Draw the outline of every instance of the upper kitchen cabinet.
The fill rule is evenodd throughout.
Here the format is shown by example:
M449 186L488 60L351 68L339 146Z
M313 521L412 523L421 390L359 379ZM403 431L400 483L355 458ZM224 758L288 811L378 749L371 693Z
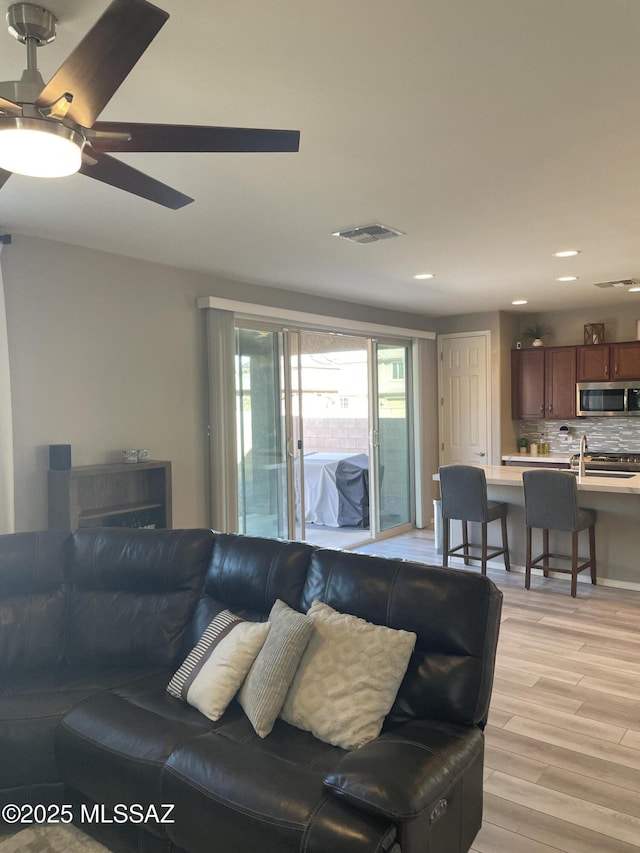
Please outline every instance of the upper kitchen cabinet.
M542 347L522 350L512 350L511 356L512 404L512 419L538 419L544 417L544 352Z
M608 381L610 378L609 374L610 366L610 346L605 344L587 345L577 347L577 381Z
M576 347L554 347L545 350L545 417L562 419L575 417L576 407Z
M635 380L640 379L640 342L615 343L606 345L591 345L577 347L578 361L578 381L607 381L631 379Z
M640 342L629 342L625 343L611 344L611 360L613 369L612 380L640 379Z
M562 419L575 417L576 353L576 347L554 347L550 348L536 348L512 351L512 419L529 419L552 418Z

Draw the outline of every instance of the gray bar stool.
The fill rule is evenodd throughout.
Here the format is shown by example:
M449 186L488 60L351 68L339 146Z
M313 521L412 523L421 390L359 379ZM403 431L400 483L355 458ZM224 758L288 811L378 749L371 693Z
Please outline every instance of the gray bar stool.
M486 574L488 560L503 554L505 570L510 571L510 566L506 520L508 504L487 500L486 474L481 468L465 465L447 465L439 468L439 472L443 526L443 566L448 567L448 557L460 552L466 566L472 560L480 560L482 574ZM492 520L501 520L502 534L502 548L488 552L487 539L487 526ZM455 548L450 548L450 521L452 520L461 520L463 543ZM470 544L468 537L468 525L469 521L481 523L481 545ZM470 552L471 548L480 549L481 556L473 556Z
M571 560L571 568L555 568L551 570L571 574L571 597L577 597L577 574L590 567L592 585L596 583L595 526L596 510L578 508L576 477L572 473L546 469L542 470L531 470L523 472L525 507L526 543L525 588L530 589L532 567L542 567L544 576L549 577L549 559ZM549 530L570 532L572 536L572 556L549 553ZM589 559L579 565L578 533L586 528L589 532ZM542 529L543 539L543 554L532 560L532 528Z

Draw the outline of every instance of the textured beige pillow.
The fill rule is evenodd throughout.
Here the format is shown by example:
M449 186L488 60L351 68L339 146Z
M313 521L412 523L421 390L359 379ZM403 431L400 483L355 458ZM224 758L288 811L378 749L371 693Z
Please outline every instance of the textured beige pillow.
M309 641L313 628L313 623L310 618L294 610L278 599L273 606L269 618L270 628L268 636L250 671L239 693L239 701L259 737L266 737L271 731L281 709L301 658Z
M392 706L408 665L416 640L416 634L373 624L354 616L341 613L316 600L308 611L308 616L313 620L314 630L298 668L281 713L283 719L296 727L309 731L321 740L346 749L358 747L377 737Z
M261 623L244 621L227 610L223 610L211 622L196 645L170 681L167 690L170 694L187 702L214 722L220 718L240 687L266 639L270 626L268 622Z

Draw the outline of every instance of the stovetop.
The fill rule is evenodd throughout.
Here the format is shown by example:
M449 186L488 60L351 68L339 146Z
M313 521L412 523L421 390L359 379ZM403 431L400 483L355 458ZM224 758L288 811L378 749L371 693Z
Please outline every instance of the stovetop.
M587 470L640 471L640 454L630 453L587 453L585 456L585 465Z

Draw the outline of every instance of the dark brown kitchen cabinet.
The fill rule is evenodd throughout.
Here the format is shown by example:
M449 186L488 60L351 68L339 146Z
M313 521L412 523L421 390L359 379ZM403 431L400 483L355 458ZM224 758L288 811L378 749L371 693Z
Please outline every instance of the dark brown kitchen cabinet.
M544 391L545 387L544 374L544 351L541 347L522 350L513 350L511 354L512 358L512 419L538 419L544 417Z
M570 418L575 416L576 356L576 347L553 347L551 348L536 348L512 351L512 419Z
M575 418L576 406L576 347L553 347L545 350L545 417L558 419Z
M611 356L613 371L612 380L624 380L629 379L636 380L640 379L640 342L628 342L626 343L611 344Z
M610 345L589 345L577 347L577 381L609 381L610 377Z
M636 380L640 379L640 341L599 345L590 345L577 347L578 361L578 370L577 375L578 381L597 381Z

